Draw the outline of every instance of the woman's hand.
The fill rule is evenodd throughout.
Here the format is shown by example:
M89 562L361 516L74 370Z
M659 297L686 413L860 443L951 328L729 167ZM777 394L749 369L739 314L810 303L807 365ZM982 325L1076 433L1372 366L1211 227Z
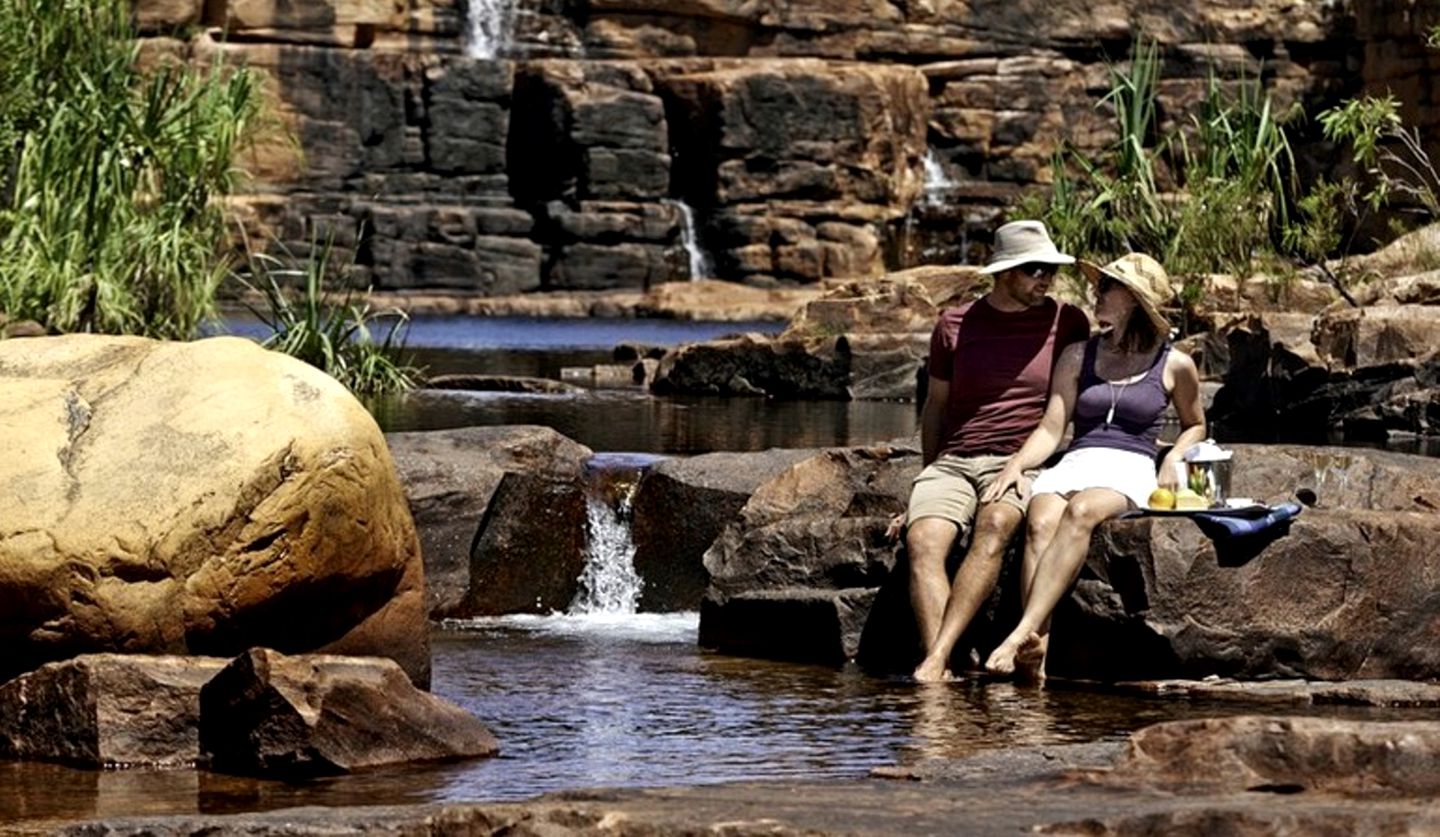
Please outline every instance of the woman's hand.
M897 542L904 529L906 522L906 513L902 512L894 515L889 522L885 534L886 539L891 542Z
M1177 490L1181 487L1177 471L1177 464L1168 458L1163 460L1157 475L1157 481L1158 487L1173 491Z
M979 499L983 505L998 501L1008 489L1018 484L1022 475L1021 469L1017 465L1013 456L996 477L987 487Z

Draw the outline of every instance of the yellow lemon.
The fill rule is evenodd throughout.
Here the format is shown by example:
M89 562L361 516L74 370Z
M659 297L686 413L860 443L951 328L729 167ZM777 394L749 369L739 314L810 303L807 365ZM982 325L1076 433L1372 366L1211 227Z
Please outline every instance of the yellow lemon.
M1208 507L1208 503L1205 498L1193 490L1186 488L1178 491L1175 495L1175 508L1181 510L1202 510Z
M1174 492L1166 488L1161 487L1154 490L1148 498L1148 506L1153 509L1162 510L1170 510L1174 509L1176 500Z

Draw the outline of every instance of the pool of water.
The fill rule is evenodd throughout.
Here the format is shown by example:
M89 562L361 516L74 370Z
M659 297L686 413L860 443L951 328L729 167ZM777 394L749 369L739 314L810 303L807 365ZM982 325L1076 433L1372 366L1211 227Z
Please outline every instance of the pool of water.
M998 748L1120 739L1134 729L1162 720L1285 709L1136 698L1065 688L1020 688L1008 683L970 681L923 687L899 679L875 678L856 669L770 662L718 655L695 647L697 617L693 614L507 617L457 624L434 632L434 692L474 713L496 734L503 752L496 758L428 766L409 766L304 782L266 781L194 771L86 771L36 763L0 763L0 822L198 812L217 814L309 805L337 806L522 799L550 791L596 787L670 786L767 779L857 779L881 765L960 757ZM1310 708L1305 713L1384 718L1386 713Z

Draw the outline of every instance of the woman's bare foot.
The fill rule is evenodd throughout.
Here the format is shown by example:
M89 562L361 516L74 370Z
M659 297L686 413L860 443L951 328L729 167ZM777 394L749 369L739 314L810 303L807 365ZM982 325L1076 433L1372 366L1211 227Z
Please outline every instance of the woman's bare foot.
M1048 646L1048 635L1043 637L1036 633L1031 633L1020 645L1016 652L1014 660L1017 680L1028 683L1043 684L1045 680L1044 668Z
M1020 642L1011 635L992 651L985 664L985 668L989 673L1005 676L1013 675L1015 668L1015 658Z
M913 674L915 681L922 683L931 683L946 682L953 679L952 674L946 665L946 661L942 659L937 659L927 656L915 670Z

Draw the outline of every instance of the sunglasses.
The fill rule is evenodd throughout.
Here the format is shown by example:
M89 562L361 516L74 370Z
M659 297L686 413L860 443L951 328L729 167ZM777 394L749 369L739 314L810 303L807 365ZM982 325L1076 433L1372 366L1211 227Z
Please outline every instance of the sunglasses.
M1053 276L1058 270L1057 265L1042 263L1027 263L1018 266L1013 269L1032 279L1038 279L1047 276Z

